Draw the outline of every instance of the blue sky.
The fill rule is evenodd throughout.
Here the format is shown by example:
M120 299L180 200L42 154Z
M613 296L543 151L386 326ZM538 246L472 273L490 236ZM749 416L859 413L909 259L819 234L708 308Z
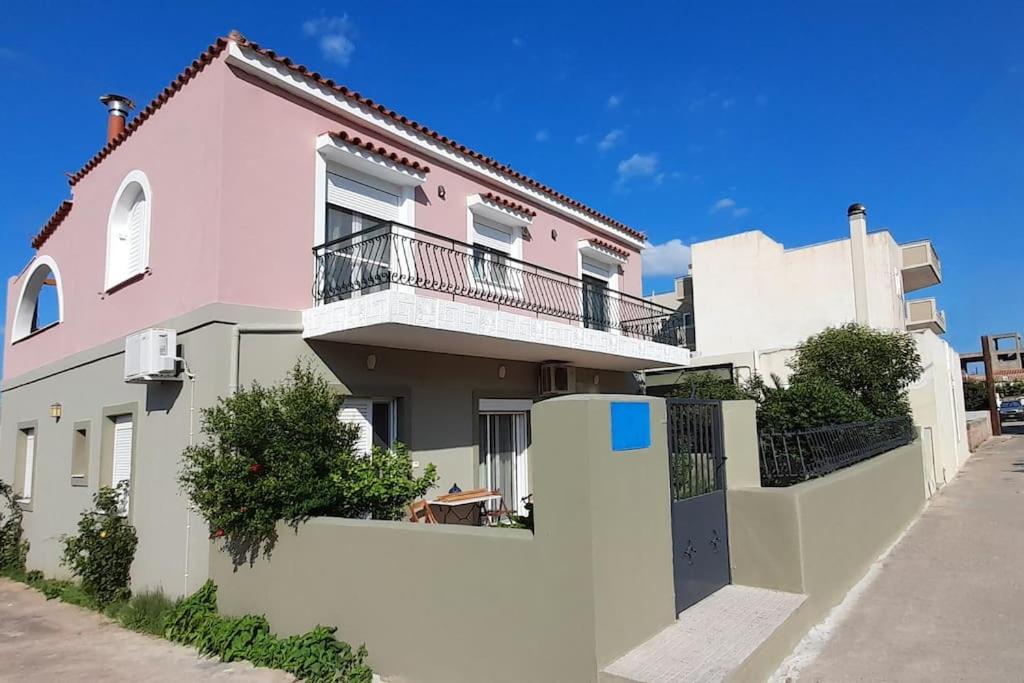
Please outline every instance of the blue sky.
M1024 195L1024 41L1019 40L1024 8L1020 3L784 3L579 3L195 3L63 4L44 2L10 4L0 29L0 108L6 162L0 168L0 271L14 275L32 255L28 241L69 192L64 173L76 170L103 144L105 115L97 96L113 90L147 103L214 38L234 29L646 232L658 248L644 289L667 289L688 255L685 244L757 227L791 247L845 236L845 207L855 201L867 204L870 229L890 228L900 243L930 236L942 259L945 284L914 295L937 296L949 319L948 338L958 350L972 350L981 333L1023 329L1021 200Z

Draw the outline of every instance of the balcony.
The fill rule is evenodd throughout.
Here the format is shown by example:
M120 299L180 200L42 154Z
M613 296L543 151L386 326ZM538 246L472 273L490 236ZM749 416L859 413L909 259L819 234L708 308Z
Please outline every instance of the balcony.
M925 298L907 302L907 320L906 327L907 331L929 329L936 334L944 334L946 330L946 320L944 311L938 310L935 298Z
M681 317L671 309L576 278L510 258L504 254L403 225L385 223L315 248L314 306L302 313L306 338L463 355L535 362L557 360L591 368L627 371L685 365L689 359Z
M941 264L930 239L901 245L903 289L905 293L918 290L938 284L942 281L941 272Z

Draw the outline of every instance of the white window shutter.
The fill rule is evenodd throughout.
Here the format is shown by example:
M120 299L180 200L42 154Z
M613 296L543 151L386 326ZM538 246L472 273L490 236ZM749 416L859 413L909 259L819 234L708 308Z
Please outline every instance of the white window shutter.
M372 403L370 399L358 398L345 398L339 417L340 421L344 424L358 427L359 435L355 445L356 452L360 454L369 454L372 449L372 428L371 419Z
M384 181L345 169L329 172L327 176L327 202L332 204L387 221L400 222L401 191L398 187Z
M130 211L127 222L127 249L125 265L126 275L132 275L142 272L143 268L145 233L145 228L147 201L145 197L140 197L133 205Z
M34 431L25 435L25 452L24 465L25 469L23 483L24 481L22 496L25 500L32 498L32 490L34 466L34 452L35 436Z
M501 227L482 222L475 218L473 223L474 231L474 244L484 246L509 254L512 252L512 245L514 240L512 228Z
M115 417L114 431L111 486L115 488L123 481L130 481L131 475L132 444L133 436L133 421L130 415Z

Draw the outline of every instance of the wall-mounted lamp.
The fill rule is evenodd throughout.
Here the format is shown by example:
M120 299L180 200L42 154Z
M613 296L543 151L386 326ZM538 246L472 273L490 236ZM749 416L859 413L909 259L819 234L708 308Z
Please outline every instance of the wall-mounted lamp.
M553 240L557 240L558 236L558 233L556 229L552 229L550 233L552 241Z
M51 404L50 409L50 415L55 421L59 421L62 415L62 405L60 402Z
M506 376L506 366L502 365L498 367L498 377L503 380Z
M366 359L366 366L368 370L374 370L377 362L377 358L375 354L369 354Z
M443 185L439 185L437 189L437 193L439 198L443 200L446 196L446 190L444 186Z

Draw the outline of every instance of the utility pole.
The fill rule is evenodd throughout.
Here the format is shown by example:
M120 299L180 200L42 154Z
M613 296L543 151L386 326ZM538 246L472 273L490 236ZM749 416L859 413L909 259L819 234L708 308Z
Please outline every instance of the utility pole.
M986 335L981 337L982 350L985 373L985 379L988 398L991 427L993 436L1001 436L1000 414L996 398L996 390L994 373L993 350L993 344L991 338Z

